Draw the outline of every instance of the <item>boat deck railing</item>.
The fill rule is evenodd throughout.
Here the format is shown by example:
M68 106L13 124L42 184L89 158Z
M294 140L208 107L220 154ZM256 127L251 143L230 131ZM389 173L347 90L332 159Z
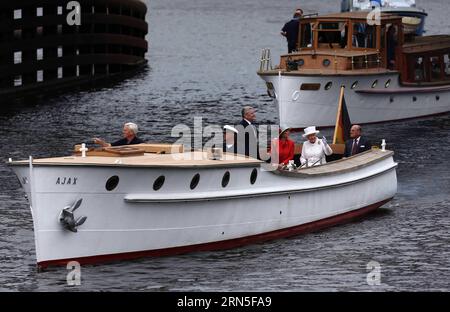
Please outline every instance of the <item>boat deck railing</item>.
M263 50L262 48L262 53L260 63L260 71L268 71L273 69L272 66L271 56L271 52L270 49L266 48L264 48Z

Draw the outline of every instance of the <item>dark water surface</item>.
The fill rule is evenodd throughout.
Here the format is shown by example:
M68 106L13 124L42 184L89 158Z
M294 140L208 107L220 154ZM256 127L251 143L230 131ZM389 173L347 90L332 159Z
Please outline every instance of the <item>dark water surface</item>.
M150 29L149 68L137 76L115 85L94 90L75 92L34 101L27 101L27 105L2 105L0 116L0 290L15 291L83 290L192 291L309 291L450 290L450 132L450 115L393 124L366 126L365 133L375 141L385 138L397 155L399 188L396 198L382 209L363 220L311 234L220 252L209 252L82 267L82 286L66 287L66 268L53 268L41 273L36 273L34 242L30 211L15 176L3 163L9 156L13 159L67 154L74 144L98 135L110 140L120 136L121 125L127 121L135 121L143 130L143 138L150 141L174 141L170 136L171 127L180 123L192 125L194 116L202 116L205 123L223 124L238 122L240 108L247 103L258 108L257 117L260 123L277 123L274 104L265 94L264 83L256 76L261 48L269 47L275 57L286 50L286 42L279 34L280 28L289 18L299 1L251 0L242 1L194 0L148 0ZM450 33L447 17L450 12L447 0L419 1L430 14L427 24L428 33ZM300 2L307 12L332 12L339 9L339 1L308 0ZM375 260L381 264L381 286L368 286L366 264Z

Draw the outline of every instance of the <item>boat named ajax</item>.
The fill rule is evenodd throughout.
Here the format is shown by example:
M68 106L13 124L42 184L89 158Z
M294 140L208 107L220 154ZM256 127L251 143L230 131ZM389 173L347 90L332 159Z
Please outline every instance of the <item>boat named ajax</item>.
M143 144L130 147L117 147L78 153L64 157L9 161L27 195L32 213L38 267L65 265L73 259L82 264L150 256L176 254L186 252L230 248L256 242L299 234L344 222L371 212L393 198L397 191L396 164L393 159L393 152L381 149L374 149L348 158L330 162L321 166L291 170L270 170L270 165L255 159L227 153L214 157L203 151L184 151L182 145ZM342 153L343 147L337 145L332 148L338 153Z

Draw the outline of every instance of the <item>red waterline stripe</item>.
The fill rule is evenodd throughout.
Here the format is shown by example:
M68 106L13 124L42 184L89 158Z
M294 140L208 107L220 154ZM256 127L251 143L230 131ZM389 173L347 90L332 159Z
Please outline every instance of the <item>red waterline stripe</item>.
M154 257L175 255L193 252L229 249L255 243L298 235L315 231L328 227L343 223L358 218L375 210L391 200L392 198L352 211L324 219L296 226L260 234L245 237L222 241L200 244L170 248L154 250L131 252L75 258L53 260L38 262L38 268L42 269L49 266L60 265L65 266L70 261L76 261L82 264L91 264L121 260L127 260L146 257Z

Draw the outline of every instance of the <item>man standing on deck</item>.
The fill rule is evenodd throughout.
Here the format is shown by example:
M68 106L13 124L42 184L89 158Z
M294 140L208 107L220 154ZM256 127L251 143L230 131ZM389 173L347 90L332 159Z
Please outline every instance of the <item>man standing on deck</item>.
M370 150L372 146L371 144L365 137L361 136L361 130L362 130L360 125L353 125L350 130L350 139L346 141L345 146L344 157L349 157L365 151Z
M293 18L293 19L286 23L282 29L281 34L282 35L287 38L288 46L288 53L290 53L297 50L297 45L299 33L299 25L300 19L303 14L303 9L302 11L299 7L295 12Z
M242 119L238 128L238 153L255 158L259 159L260 157L258 147L258 135L257 130L253 123L256 121L256 111L253 107L249 106L245 106L241 111Z

